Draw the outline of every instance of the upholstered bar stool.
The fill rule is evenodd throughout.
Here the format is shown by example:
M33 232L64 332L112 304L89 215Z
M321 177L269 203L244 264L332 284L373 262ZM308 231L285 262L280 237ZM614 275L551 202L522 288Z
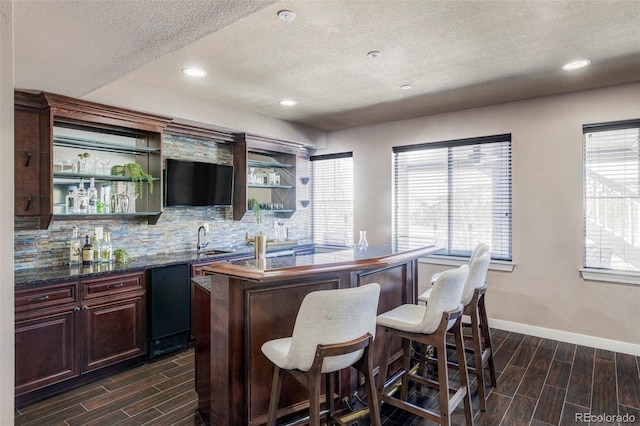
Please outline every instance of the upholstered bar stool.
M316 291L305 296L297 315L292 336L269 341L263 344L262 351L274 365L274 370L268 418L268 425L276 425L282 379L285 371L289 372L293 377L308 388L310 392L309 423L312 426L320 426L320 401L321 375L325 373L326 397L328 409L327 424L334 422L342 424L334 415L334 373L350 366L354 367L364 375L371 425L380 426L380 414L374 382L372 362L370 351L376 328L376 317L380 291L380 287L377 282L354 288Z
M451 390L449 386L446 341L447 331L451 331L455 336L457 362L466 365L464 348L461 329L462 307L460 303L465 282L469 269L466 264L457 269L444 271L437 279L432 290L430 300L427 305L408 304L402 305L377 317L377 324L383 327L386 332L377 384L379 400L442 425L451 425L450 413L463 401L464 405L467 425L473 424L467 373L466 369L460 369L460 388ZM436 349L438 356L438 382L411 372L411 341L424 345L430 345ZM409 380L438 389L439 393L439 412L415 405L407 401L407 397ZM395 379L386 384L391 344L394 336L402 337L403 357L403 365L399 375L393 376L401 378L400 398L387 394L387 390L395 385Z
M490 247L485 243L478 243L472 252L467 265L471 266L471 263L479 256L485 253L486 252L490 252ZM436 280L440 273L438 272L439 273L434 273L431 278L431 284L434 284Z
M492 387L497 385L491 340L485 308L486 277L491 258L491 253L485 250L471 262L469 273L464 286L461 302L464 306L463 313L470 318L470 323L463 323L463 326L468 325L471 329L471 347L467 346L465 350L472 352L474 361L473 366L467 366L468 371L477 377L478 391L481 411L486 411L486 396L484 368L489 369ZM424 346L421 350L421 363L419 371L422 375L426 360L426 351ZM417 298L419 302L430 303L430 290L428 290ZM451 363L457 368L457 363Z

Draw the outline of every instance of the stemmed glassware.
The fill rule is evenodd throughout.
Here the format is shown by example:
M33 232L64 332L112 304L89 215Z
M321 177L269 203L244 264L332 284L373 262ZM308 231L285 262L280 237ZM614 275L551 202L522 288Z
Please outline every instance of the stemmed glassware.
M99 164L102 168L102 175L106 175L105 171L105 167L109 164L110 164L110 159L106 158L108 159L98 159L98 166Z

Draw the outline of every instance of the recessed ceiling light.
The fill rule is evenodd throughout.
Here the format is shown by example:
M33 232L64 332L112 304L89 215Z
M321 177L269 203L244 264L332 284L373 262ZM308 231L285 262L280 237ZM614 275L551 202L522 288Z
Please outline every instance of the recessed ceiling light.
M587 59L581 59L583 60L578 60L564 64L562 67L563 70L573 70L577 69L582 68L591 64L591 61Z
M367 53L367 56L370 58L378 58L382 56L381 52L377 51L371 51Z
M278 16L281 20L286 21L290 21L294 20L296 15L294 12L287 10L282 10L278 12Z
M201 69L197 68L183 68L182 71L184 74L195 77L203 77L207 75L207 72Z
M297 102L293 100L281 100L280 103L281 105L286 106L293 106L297 104Z
M405 84L400 86L400 89L404 90L408 90L412 89L413 86L409 84Z

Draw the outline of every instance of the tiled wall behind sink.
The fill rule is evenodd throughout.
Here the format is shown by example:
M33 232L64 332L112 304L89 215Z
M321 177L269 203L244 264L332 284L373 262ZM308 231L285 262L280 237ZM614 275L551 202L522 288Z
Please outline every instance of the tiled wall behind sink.
M68 244L73 226L77 226L81 237L91 234L96 226L102 226L106 232L111 232L114 248L126 248L133 257L192 250L196 250L197 228L204 222L209 223L209 234L202 240L209 243L208 248L227 249L245 244L245 234L252 236L260 232L269 235L273 228L275 218L272 213L263 212L262 223L258 224L252 212L248 212L241 221L232 221L233 211L231 207L166 207L155 225L149 225L146 219L123 218L115 220L109 219L92 221L79 218L76 220L52 221L48 229L28 230L29 219L17 218L15 225L15 269L42 268L65 265L68 261ZM165 135L163 142L163 158L232 164L232 146L226 143L207 142L188 138ZM298 203L297 210L290 219L283 220L289 229L289 238L311 243L311 207L304 208ZM309 159L298 157L298 174L308 174ZM310 190L310 184L298 187L298 199L309 199Z

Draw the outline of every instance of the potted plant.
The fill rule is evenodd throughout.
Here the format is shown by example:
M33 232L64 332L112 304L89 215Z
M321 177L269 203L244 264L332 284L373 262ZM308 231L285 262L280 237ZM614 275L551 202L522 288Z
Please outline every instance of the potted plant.
M119 264L124 265L131 261L132 259L128 251L128 250L122 248L118 248L113 251L114 260L116 264Z
M255 198L252 198L248 199L248 209L253 211L256 218L256 222L259 224L263 223L262 222L262 218L261 209L259 202Z
M137 198L142 194L144 181L148 181L149 191L151 195L153 192L153 177L145 172L139 164L135 163L128 163L123 165L116 165L111 168L111 175L116 175L129 176L134 186L134 192Z

